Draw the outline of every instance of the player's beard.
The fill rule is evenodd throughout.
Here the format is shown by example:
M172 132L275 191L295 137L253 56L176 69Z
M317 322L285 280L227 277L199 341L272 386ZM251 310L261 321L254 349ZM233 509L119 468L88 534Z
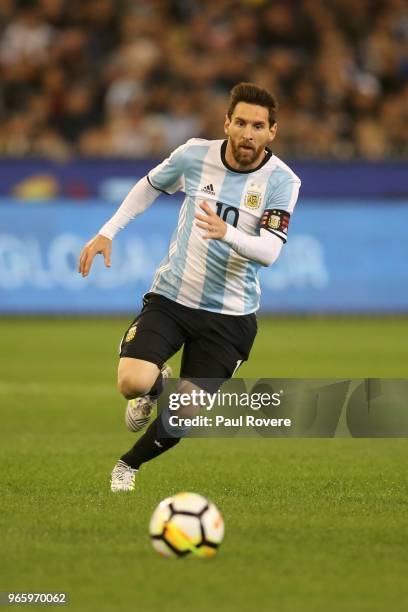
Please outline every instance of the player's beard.
M234 158L237 163L242 166L247 166L253 164L255 160L262 157L262 153L266 147L264 145L260 145L257 149L250 143L244 141L239 144L237 144L230 138L231 147L231 151ZM243 145L249 148L242 149Z

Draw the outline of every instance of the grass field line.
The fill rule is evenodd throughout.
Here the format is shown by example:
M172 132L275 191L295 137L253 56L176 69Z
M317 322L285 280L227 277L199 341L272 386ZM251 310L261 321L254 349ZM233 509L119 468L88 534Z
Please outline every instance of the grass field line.
M84 382L69 383L56 381L44 382L29 381L15 382L0 380L0 395L24 394L37 395L43 395L47 394L56 395L93 395L104 396L108 394L115 395L119 394L114 384L91 384Z

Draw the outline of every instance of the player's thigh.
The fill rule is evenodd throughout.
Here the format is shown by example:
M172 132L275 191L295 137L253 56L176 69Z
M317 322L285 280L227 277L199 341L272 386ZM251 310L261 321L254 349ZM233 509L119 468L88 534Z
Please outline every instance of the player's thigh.
M172 315L171 309L157 300L149 300L138 317L133 321L124 334L120 347L120 360L118 372L118 382L120 391L126 396L132 396L141 395L148 392L153 385L164 363L179 350L185 339L182 327Z
M257 331L257 324L255 315L235 316L218 315L214 313L206 313L204 317L207 324L202 327L200 335L185 344L183 352L180 376L195 382L199 386L209 392L216 392L224 381L232 377L242 363L248 359Z

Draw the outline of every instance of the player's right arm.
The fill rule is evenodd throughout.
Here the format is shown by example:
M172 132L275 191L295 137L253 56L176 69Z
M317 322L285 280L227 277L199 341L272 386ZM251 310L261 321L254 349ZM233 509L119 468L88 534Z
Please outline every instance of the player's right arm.
M111 260L112 240L100 234L98 234L85 245L80 254L78 268L79 274L80 272L84 278L88 275L95 255L99 254L103 255L106 267L111 267Z
M160 192L151 185L146 177L144 177L136 183L114 215L84 247L81 252L79 260L78 270L84 278L89 274L94 258L98 254L103 254L107 268L111 265L110 258L112 247L112 242L117 233L122 229L134 218L149 207L155 200L159 196Z
M87 243L82 250L79 259L78 270L84 278L89 274L94 258L98 254L103 254L106 267L111 267L110 259L113 239L120 230L124 229L129 222L148 208L157 198L161 192L171 194L183 188L184 182L183 178L184 172L184 153L187 143L175 150L167 159L150 171L148 175L138 181L126 197L118 209L108 222L104 224L96 236Z

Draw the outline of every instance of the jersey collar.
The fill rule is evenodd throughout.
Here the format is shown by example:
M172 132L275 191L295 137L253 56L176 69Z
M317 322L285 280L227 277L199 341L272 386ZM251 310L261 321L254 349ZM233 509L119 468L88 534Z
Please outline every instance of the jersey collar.
M262 161L256 168L249 170L237 170L231 167L227 162L225 154L226 154L227 140L224 140L221 145L221 159L223 164L229 171L242 174L247 174L255 172L265 165L269 160L272 156L272 151L266 147L266 154Z

